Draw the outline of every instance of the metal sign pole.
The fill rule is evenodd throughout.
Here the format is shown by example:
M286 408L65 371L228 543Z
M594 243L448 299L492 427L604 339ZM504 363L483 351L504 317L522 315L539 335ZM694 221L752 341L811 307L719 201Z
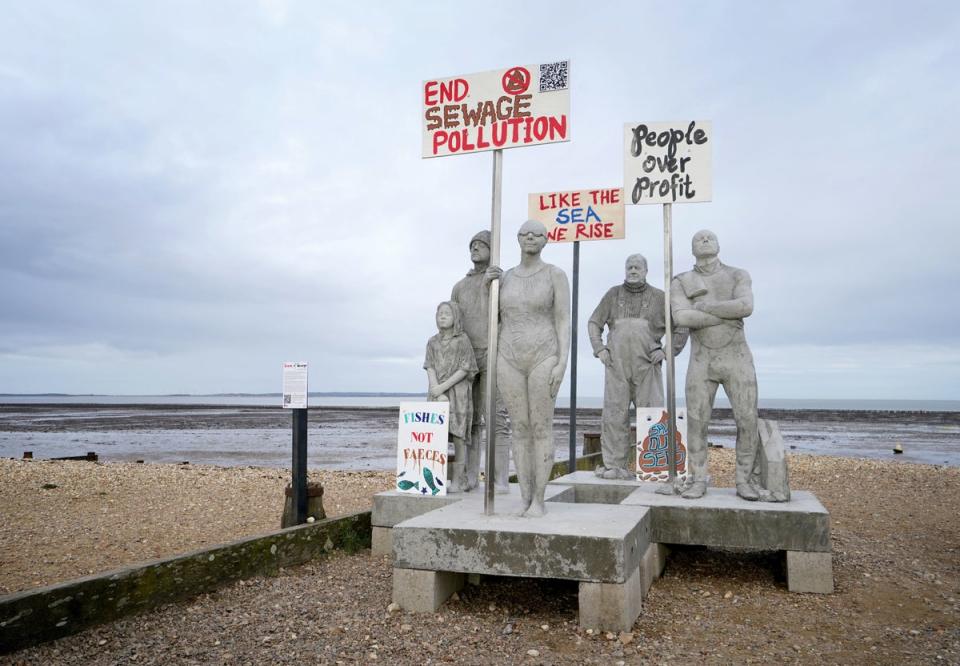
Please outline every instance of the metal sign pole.
M294 524L302 524L306 522L308 506L307 489L307 409L298 408L292 410L292 496L291 500L294 508Z
M494 496L496 421L497 363L498 343L499 279L490 282L488 305L488 339L486 373L485 409L486 421L486 450L484 508L485 515L494 515ZM501 200L502 186L502 149L495 149L493 155L490 266L500 266L500 257Z
M576 440L577 418L577 352L579 269L579 261L580 241L573 241L573 268L571 322L571 368L569 444L569 460L568 470L571 474L576 471Z
M676 453L676 408L675 385L675 368L673 350L672 319L671 304L671 286L673 275L672 236L672 203L664 203L663 208L664 242L664 282L665 310L665 343L664 348L667 372L666 383L666 392L668 416L668 457L669 477L668 481L671 491L675 486L677 474Z

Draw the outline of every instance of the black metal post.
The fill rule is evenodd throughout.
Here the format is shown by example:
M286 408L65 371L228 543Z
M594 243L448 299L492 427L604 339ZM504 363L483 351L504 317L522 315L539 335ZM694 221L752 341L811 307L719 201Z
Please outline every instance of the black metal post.
M573 270L572 293L571 324L571 356L570 367L571 371L570 378L571 382L570 391L569 461L568 470L570 474L576 471L577 399L577 380L578 302L579 280L579 259L580 241L573 241Z
M307 409L292 409L292 496L295 524L302 524L306 522L308 505L307 488L307 428L308 422Z

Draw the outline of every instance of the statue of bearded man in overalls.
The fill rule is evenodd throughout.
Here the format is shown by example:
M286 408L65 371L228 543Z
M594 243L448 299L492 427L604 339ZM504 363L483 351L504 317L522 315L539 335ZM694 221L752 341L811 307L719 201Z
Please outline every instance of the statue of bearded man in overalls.
M605 380L601 440L603 463L596 468L596 475L608 479L631 479L636 477L628 468L636 443L630 438L630 421L631 407L663 407L665 403L661 365L665 357L661 342L665 331L665 292L646 283L647 261L641 254L633 254L625 261L625 281L607 291L589 319L588 331L594 354L605 365ZM683 348L688 336L688 330L675 328L673 334L673 354L677 355ZM601 339L604 327L608 329L606 343Z

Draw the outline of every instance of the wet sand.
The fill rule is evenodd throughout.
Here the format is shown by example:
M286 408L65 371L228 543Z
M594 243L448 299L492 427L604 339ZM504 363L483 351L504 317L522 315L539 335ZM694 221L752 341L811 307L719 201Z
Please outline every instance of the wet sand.
M93 450L105 461L187 462L225 466L244 465L289 466L291 414L275 407L202 405L0 404L0 457L20 458L25 450L40 458L81 455ZM923 412L760 409L761 417L778 420L788 448L795 452L858 457L930 464L960 465L960 412ZM309 465L314 468L353 470L389 470L395 466L397 408L322 407L309 409ZM735 445L735 427L730 409L716 409L708 438L712 443L729 448ZM565 408L556 410L554 429L557 459L567 458L569 449L569 412ZM600 432L600 409L578 409L577 450L582 450L583 434ZM893 448L900 443L905 453L894 456Z

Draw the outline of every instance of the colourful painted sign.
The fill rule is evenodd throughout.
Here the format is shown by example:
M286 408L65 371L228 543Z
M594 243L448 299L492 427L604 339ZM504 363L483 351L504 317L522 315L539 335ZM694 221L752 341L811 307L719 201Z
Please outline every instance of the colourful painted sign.
M623 198L623 190L619 188L601 188L589 190L535 193L528 196L528 218L542 222L547 229L549 242L570 242L575 241L621 239L625 238L625 210Z
M630 204L661 204L711 201L712 197L712 124L708 121L683 121L679 122L627 123L624 129L624 190Z
M641 481L666 481L669 477L668 454L668 412L663 408L637 408L637 455L636 459L637 479ZM686 454L687 428L686 409L677 409L676 425L677 476L682 482L687 476Z
M427 496L446 495L449 418L449 402L405 402L400 404L399 416L396 489L402 492Z
M424 81L422 88L422 156L426 158L490 150L568 141L570 107L569 60L550 63L516 66L474 74Z

